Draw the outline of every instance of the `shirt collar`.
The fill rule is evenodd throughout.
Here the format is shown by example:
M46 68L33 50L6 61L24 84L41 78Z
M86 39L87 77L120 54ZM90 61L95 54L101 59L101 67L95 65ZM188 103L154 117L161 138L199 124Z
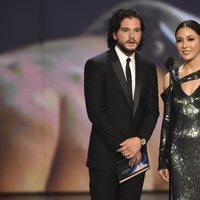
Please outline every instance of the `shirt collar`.
M123 53L117 45L115 46L115 50L118 56L121 63L125 63L127 58L129 57ZM134 52L132 56L130 56L131 60L131 63L134 59L135 61L135 54Z

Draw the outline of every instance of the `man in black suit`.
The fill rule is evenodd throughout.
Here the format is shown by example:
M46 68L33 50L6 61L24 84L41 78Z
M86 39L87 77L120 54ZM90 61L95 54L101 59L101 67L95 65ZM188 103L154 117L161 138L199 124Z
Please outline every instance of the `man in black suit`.
M88 116L92 124L88 153L87 165L89 168L91 200L139 200L141 196L145 173L136 176L123 183L119 184L117 179L116 162L123 158L128 159L130 165L137 164L141 158L141 152L146 152L146 143L150 138L155 127L159 113L158 108L158 93L156 65L136 52L141 47L143 39L143 33L145 28L142 17L133 9L120 9L115 12L109 20L107 41L109 50L95 57L88 60L85 65L84 78L84 87L86 104Z

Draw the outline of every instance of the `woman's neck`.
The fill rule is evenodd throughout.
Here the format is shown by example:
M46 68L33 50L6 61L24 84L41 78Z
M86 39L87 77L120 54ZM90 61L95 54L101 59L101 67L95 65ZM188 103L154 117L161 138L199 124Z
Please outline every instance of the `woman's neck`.
M190 72L194 72L200 70L200 54L199 56L192 60L187 62L185 62L183 66L186 71L190 73Z

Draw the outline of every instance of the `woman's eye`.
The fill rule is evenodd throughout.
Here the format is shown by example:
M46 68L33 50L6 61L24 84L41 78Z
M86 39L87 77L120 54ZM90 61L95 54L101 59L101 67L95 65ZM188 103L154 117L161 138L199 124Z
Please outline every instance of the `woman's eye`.
M189 38L188 41L194 41L194 38Z
M177 39L176 42L179 43L183 40Z

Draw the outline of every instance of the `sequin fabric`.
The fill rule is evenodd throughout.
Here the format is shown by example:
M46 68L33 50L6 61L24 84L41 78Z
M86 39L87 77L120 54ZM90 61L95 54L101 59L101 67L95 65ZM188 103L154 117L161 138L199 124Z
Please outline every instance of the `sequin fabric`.
M200 199L200 85L191 95L187 95L183 90L181 84L185 82L200 78L200 71L187 76L179 80L178 73L178 68L173 71L173 82L172 86L161 95L163 99L164 103L164 113L161 131L160 153L159 158L159 169L169 167L169 158L171 161L172 188L173 194L173 200L196 200ZM170 159L169 154L171 157Z

